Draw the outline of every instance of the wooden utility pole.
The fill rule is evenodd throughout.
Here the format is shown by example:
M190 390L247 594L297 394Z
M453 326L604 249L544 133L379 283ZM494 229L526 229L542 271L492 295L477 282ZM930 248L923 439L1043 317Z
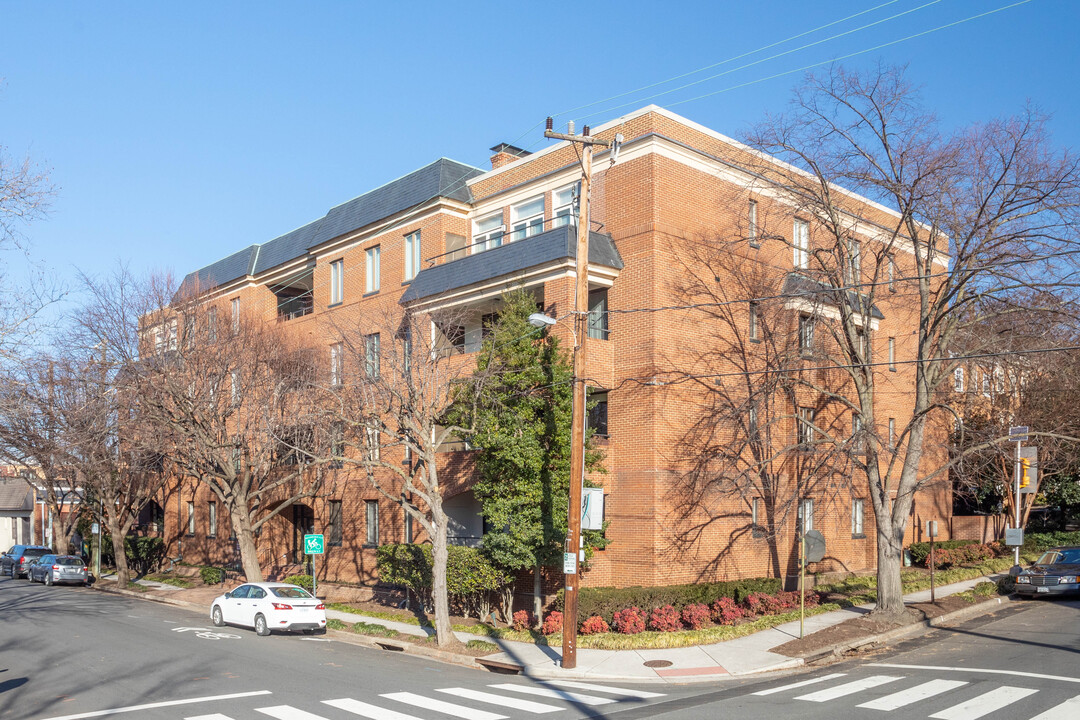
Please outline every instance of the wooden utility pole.
M573 382L571 442L571 474L569 486L568 527L564 557L565 586L562 643L562 668L576 668L579 571L581 543L581 514L584 471L585 417L587 400L585 380L586 354L585 340L588 332L588 261L590 218L590 190L592 170L592 151L594 146L609 147L614 143L590 137L590 128L584 125L582 135L575 135L572 123L567 134L553 132L553 119L548 117L544 137L563 140L582 145L581 160L582 173L577 230L574 323ZM621 136L616 136L616 144L621 141Z

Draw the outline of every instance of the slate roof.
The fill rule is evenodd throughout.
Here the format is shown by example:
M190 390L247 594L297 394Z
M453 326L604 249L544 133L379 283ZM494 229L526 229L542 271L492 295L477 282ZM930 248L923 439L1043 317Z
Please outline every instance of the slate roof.
M399 301L403 304L430 297L487 280L514 275L530 268L565 259L576 259L576 227L567 225L552 229L526 239L505 244L497 248L424 269L417 274ZM589 263L621 270L625 266L610 235L590 232Z
M32 509L31 489L22 478L0 480L0 511L16 511Z
M254 245L187 275L180 289L196 287L203 291L249 275L258 274L303 256L312 248L354 230L361 228L437 197L443 197L464 202L471 202L471 194L466 182L485 171L445 158L441 159L329 210L324 217L260 245Z
M835 305L832 294L836 291L830 286L797 273L788 273L785 278L782 291L783 295L793 297L802 298L830 305ZM856 312L860 312L868 300L866 296L852 291L847 291L848 303ZM871 317L880 320L885 318L875 304L870 309Z

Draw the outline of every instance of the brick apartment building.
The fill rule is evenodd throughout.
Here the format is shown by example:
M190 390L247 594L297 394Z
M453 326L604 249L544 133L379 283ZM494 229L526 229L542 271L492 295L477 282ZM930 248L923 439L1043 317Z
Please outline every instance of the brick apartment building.
M591 415L606 471L592 477L603 485L610 546L596 555L583 581L591 586L653 585L769 575L789 576L795 573L799 524L822 531L830 545L820 573L872 570L876 552L872 504L848 462L858 429L849 411L821 401L805 388L763 399L769 410L732 405L719 412L714 394L720 378L737 376L771 347L795 346L806 372L817 372L809 355L811 318L828 316L798 265L815 241L814 222L783 202L751 168L766 159L727 137L661 108L649 106L592 129L595 136L625 138L614 164L605 150L595 156L591 212L588 380L596 407ZM534 154L499 144L487 171L443 158L332 209L322 218L261 245L253 245L191 274L186 278L233 312L255 312L327 347L327 364L335 362L327 317L359 317L404 305L420 311L455 307L461 324L440 328L446 344L466 356L480 348L484 318L497 311L502 292L524 286L552 318L573 311L576 199L580 170L574 150L567 142L554 142ZM297 533L340 525L342 545L328 548L320 575L331 581L373 580L375 544L402 542L412 533L399 508L385 501L360 478L336 484L336 495L296 506L259 538L267 559L295 555ZM911 381L911 298L903 292L879 294L865 338L890 365L881 367L878 435L890 438L907 423L905 393ZM218 563L229 557L227 518L217 517L215 498L204 488L184 486L165 502L166 537L183 539L185 561ZM749 421L756 440L766 425L777 457L770 464L775 485L767 492L734 478L729 488L700 480L705 475L723 476L724 446L734 444ZM455 543L476 544L484 531L478 504L469 490L468 463L449 459L469 450L447 451L449 498ZM952 501L943 485L918 495L912 525L926 518L948 519ZM872 253L875 219L890 215L884 207L849 196L860 218L858 242ZM845 452L817 451L814 440L824 437ZM909 261L900 251L890 258L901 278ZM739 347L750 360L743 362L728 350Z

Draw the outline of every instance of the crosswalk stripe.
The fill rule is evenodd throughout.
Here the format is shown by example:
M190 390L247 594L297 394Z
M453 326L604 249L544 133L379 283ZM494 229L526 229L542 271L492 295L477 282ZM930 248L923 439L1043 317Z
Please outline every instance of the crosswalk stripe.
M421 720L416 717L349 698L331 700L324 700L323 703L342 710L373 720Z
M911 688L904 690L858 705L858 707L886 711L890 711L928 698L968 684L966 681L946 680L938 679L929 681Z
M1035 693L1038 690L1008 686L1001 686L974 698L929 716L937 720L974 720Z
M436 691L464 698L493 704L534 713L545 713L559 711L563 708L518 698L464 688L443 688Z
M651 698L664 697L664 693L659 693L639 690L618 688L611 687L589 683L563 680L548 680L545 684L584 690L589 690L611 694L617 696L646 699Z
M507 716L501 715L483 710L479 710L408 692L401 692L379 695L385 698L440 712L467 720L504 720Z
M268 715L279 720L328 720L324 717L286 705L263 708L256 708L255 711L264 714Z
M580 704L591 705L601 705L616 702L612 699L592 696L580 693L573 693L552 688L536 687L506 683L488 685L492 688L564 700Z
M1076 696L1030 719L1033 720L1073 720L1080 716L1080 696Z
M902 676L871 676L797 697L796 699L815 702L824 702L902 679Z
M187 717L183 720L233 720L225 715L218 713L213 714Z
M835 673L782 686L764 690L753 693L756 696L763 696L808 686L829 680L845 676L845 673Z

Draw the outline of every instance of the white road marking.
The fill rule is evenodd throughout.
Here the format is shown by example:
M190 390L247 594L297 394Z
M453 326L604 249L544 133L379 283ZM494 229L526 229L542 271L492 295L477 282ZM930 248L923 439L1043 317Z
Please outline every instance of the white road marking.
M559 699L586 705L600 705L616 702L611 699L564 691L551 688L537 687L506 683L489 685L491 688L540 696Z
M902 679L902 676L870 676L805 695L799 696L794 699L815 702L824 702Z
M321 701L325 704L373 720L420 720L419 718L392 710L383 708L349 698Z
M550 685L602 692L622 697L643 698L641 699L664 697L664 693L658 693L638 690L617 688L589 683L563 680L548 680L543 684Z
M937 720L974 720L1024 698L1039 691L1035 689L1001 686L974 698L929 716Z
M564 708L523 699L463 688L443 688L436 691L464 698L534 713L543 713L559 711Z
M328 720L324 717L306 711L294 708L286 705L263 708L256 708L255 711L275 718L278 720Z
M1073 677L1053 675L1010 670L944 666L932 666L882 663L868 663L867 667L875 667L905 669L962 672L986 674L999 674L1040 679L1047 679L1075 683L1080 683L1080 677Z
M379 695L385 698L440 712L467 720L504 720L507 716L471 708L408 692L401 692Z
M55 717L44 720L81 720L85 718L101 717L118 714L156 708L240 698L273 694L270 690L257 691L205 697L161 702L104 710Z
M763 696L803 687L829 680L845 676L847 673L834 673L823 676L761 691L752 694L756 696Z
M968 684L966 681L944 680L936 679L899 692L858 705L858 707L878 710L889 711L908 705Z
M1080 717L1080 696L1076 696L1030 719L1033 720L1075 720L1075 718Z
M233 719L225 715L218 713L213 714L197 716L188 717L183 720L231 720Z

